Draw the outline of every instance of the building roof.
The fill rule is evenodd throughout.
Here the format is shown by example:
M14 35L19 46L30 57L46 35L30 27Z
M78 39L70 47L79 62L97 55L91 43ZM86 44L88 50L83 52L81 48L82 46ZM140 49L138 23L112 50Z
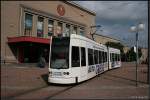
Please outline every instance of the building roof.
M121 40L114 38L107 36L100 34L93 34L96 35L104 37L111 39L116 40L121 42Z
M78 8L91 14L95 16L96 16L96 13L82 6L81 6L78 4L72 1L64 1L64 3L67 3L73 6Z

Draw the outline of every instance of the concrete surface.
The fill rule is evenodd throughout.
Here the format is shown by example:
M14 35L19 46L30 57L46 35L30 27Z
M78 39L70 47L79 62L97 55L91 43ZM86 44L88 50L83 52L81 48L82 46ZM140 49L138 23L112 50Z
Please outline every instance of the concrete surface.
M121 68L111 70L104 73L96 77L77 85L59 85L47 84L47 78L48 68L42 68L23 66L25 67L20 67L17 65L3 65L1 68L1 99L19 99L17 100L23 99L27 100L28 99L38 99L36 100L43 99L47 99L45 100L54 99L148 99L149 87L150 86L146 83L147 81L147 65L140 65L138 68L138 87L135 86L135 63L123 63Z

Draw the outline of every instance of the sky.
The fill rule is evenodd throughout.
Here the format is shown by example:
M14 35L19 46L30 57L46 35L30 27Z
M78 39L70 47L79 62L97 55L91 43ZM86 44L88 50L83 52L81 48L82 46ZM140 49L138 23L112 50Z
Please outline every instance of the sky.
M100 34L111 37L121 40L121 43L128 46L134 46L136 42L135 37L135 33L130 31L130 27L134 25L138 25L138 23L143 22L145 27L143 31L139 31L139 46L142 47L147 48L148 46L148 5L147 1L72 1L82 6L83 7L95 12L96 14L96 21L95 19L96 25L101 25L102 27L97 30L97 34ZM100 31L101 30L103 31Z

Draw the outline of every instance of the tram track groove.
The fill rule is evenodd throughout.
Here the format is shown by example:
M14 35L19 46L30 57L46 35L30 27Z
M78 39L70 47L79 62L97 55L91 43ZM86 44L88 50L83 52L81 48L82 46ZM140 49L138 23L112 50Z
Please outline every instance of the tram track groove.
M74 85L64 89L53 94L44 99L45 100L49 100L58 95L71 89L79 85L83 84L87 84L87 80L89 82L95 78L97 76L94 77L89 79L82 82L76 84L76 82Z
M49 95L46 99L45 97L45 100L49 100L53 97L55 97L55 96L60 94L71 89L76 86L78 85L74 85L72 86L71 86L62 90L55 93L50 96Z
M77 86L82 84L86 84L86 82L92 80L93 78L94 80L96 76L88 80L82 81L84 82L79 83L75 84L77 83L73 84L70 85L72 86L66 87L66 88L56 92L57 93L54 93L51 95L45 98L44 100L50 100L51 98L56 96L71 89ZM41 87L30 90L20 93L17 94L12 96L8 96L8 97L4 99L11 100L15 100L15 98L20 96L25 95L30 93L35 92L44 88L47 88L51 86L59 86L57 85L51 84L53 85L45 85ZM65 86L67 86L66 84ZM63 86L63 85L62 84L62 86Z
M51 86L56 86L54 85L46 85L44 86L30 90L28 90L24 92L16 94L17 95L9 96L1 99L4 99L7 100L5 99L10 100L15 100L15 98L20 96L25 95L30 93L35 92L42 89L47 88ZM69 87L68 87L57 92L53 94L46 98L44 99L48 100L53 97L68 90L78 85L74 85Z
M15 97L20 97L18 96L24 95L28 93L34 92L44 88L49 87L48 85L44 85L44 86L30 90L24 91L26 92L19 93L15 95L11 96L9 96L5 99L10 100L15 99Z

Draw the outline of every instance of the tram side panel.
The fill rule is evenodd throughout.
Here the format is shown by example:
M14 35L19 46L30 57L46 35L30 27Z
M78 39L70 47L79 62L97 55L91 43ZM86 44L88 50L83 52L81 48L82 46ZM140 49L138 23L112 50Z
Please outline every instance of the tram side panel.
M121 67L120 53L120 50L114 48L110 48L109 46L108 50L109 58L109 69L118 68L116 67Z
M96 70L96 65L94 65L94 54L93 45L95 45L89 42L88 41L86 45L87 47L87 79L89 79L97 75L96 74L95 72Z
M71 52L70 56L71 54L70 58L71 62L70 60L70 65L72 76L73 77L75 78L76 82L80 82L86 80L87 78L87 73L86 73L87 71L86 64L82 64L83 62L83 61L82 57L83 59L82 54L84 53L86 52L85 43L85 42L79 39L75 39L73 38L70 43L71 50L70 48ZM84 49L84 52L83 51ZM84 55L85 57L85 54Z
M88 43L87 48L88 46L88 67L87 65L88 69L88 79L93 77L99 74L100 74L105 71L108 70L108 66L107 63L108 65L107 60L107 47L106 47L102 45L96 44L92 43L94 44Z

